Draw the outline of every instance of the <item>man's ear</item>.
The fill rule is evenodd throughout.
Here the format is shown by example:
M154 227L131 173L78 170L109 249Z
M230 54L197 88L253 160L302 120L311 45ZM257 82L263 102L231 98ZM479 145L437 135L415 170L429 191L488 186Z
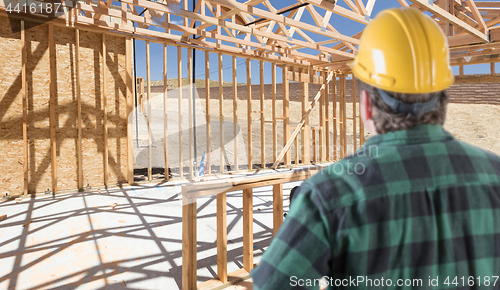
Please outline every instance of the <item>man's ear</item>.
M369 95L367 91L365 90L361 90L360 95L361 100L362 104L361 108L362 110L362 114L364 115L364 119L367 120L372 119L373 109L371 105Z

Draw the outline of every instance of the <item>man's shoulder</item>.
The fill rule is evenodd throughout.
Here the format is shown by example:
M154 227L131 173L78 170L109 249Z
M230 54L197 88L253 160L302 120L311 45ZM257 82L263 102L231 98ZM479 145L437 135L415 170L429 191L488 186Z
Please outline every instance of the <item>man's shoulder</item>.
M366 177L371 178L378 178L374 175L378 169L373 166L376 162L374 156L364 155L364 153L357 154L355 153L332 164L326 167L309 179L303 183L302 188L307 189L317 195L321 196L321 199L328 203L330 208L335 207L350 205L355 202L366 197L364 193L366 187L371 185L365 183Z
M441 175L473 174L475 175L486 174L490 176L489 181L493 175L500 176L500 156L487 150L475 146L456 139L448 139L441 142L432 142L420 144L384 147L363 147L351 155L328 166L305 182L304 186L309 187L332 205L339 206L347 206L352 205L356 202L383 195L392 194L392 191L410 191L416 188L414 180L419 180L419 186L441 186L433 183L440 179ZM444 167L439 169L435 168L436 165Z

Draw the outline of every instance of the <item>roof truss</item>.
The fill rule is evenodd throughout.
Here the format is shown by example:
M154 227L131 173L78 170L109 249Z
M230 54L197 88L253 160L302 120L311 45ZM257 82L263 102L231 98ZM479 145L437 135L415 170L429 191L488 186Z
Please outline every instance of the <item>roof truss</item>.
M353 58L362 32L351 36L340 33L331 19L333 14L365 25L369 23L377 0L299 0L279 10L272 5L275 0L247 0L243 3L235 0L197 0L194 11L190 11L187 0L160 0L156 2L145 0L123 0L119 1L105 0L77 0L75 13L65 13L57 19L71 25L82 25L114 32L127 33L136 37L151 38L186 46L192 46L206 50L215 50L230 54L237 54L243 57L264 58L272 61L300 66L315 66L319 68L346 69L345 64ZM439 23L449 40L452 62L461 63L465 58L480 61L499 56L494 51L499 48L496 43L500 38L500 1L491 2L468 0L463 1L451 0L398 0L402 6L411 6L426 12ZM306 13L314 20L313 24L301 21ZM0 0L0 10L5 10L8 0Z

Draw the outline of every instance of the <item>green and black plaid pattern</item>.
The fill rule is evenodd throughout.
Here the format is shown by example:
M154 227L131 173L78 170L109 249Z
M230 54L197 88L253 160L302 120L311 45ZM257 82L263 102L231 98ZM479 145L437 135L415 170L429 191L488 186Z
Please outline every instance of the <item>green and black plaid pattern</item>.
M281 228L265 253L258 267L251 273L255 289L318 289L318 287L299 286L296 279L315 279L326 276L332 279L352 279L361 276L365 279L392 279L393 286L370 287L362 283L338 288L377 289L407 288L424 289L474 289L478 288L500 289L500 280L488 287L479 284L477 279L473 286L466 283L469 277L500 276L500 157L457 140L439 125L420 125L406 131L399 131L371 137L355 154L332 165L303 183ZM422 284L417 287L399 287L395 284L398 279L422 279ZM458 278L458 284L444 284L446 277ZM429 280L439 277L438 285L429 285ZM460 277L465 277L465 285L461 282Z

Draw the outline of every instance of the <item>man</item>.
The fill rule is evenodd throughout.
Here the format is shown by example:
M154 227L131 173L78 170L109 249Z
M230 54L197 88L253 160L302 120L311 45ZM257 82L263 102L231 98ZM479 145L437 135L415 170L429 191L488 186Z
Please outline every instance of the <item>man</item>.
M443 128L448 100L446 89L455 81L449 63L447 42L437 23L412 8L384 10L367 26L360 41L359 50L351 67L353 73L360 82L361 117L371 136L354 155L339 161L303 183L295 197L288 216L257 267L251 274L255 289L317 289L321 285L337 288L371 289L375 288L456 289L471 289L479 286L491 289L500 289L500 165L500 157L457 140Z

